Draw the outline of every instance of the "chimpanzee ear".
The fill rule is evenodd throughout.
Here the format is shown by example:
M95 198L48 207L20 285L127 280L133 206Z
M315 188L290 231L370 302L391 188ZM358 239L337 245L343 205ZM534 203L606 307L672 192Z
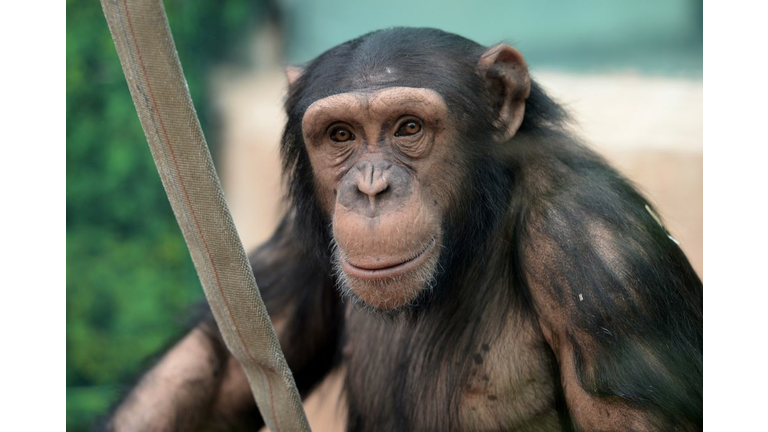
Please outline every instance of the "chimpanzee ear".
M285 69L285 73L288 83L289 87L293 86L296 81L300 78L304 71L304 68L300 66L287 66Z
M525 108L525 101L530 93L530 79L527 66L521 54L514 48L506 44L498 44L487 50L480 58L478 66L481 76L485 78L491 97L491 106L496 117L495 123L499 131L498 141L506 141L515 135L523 120Z

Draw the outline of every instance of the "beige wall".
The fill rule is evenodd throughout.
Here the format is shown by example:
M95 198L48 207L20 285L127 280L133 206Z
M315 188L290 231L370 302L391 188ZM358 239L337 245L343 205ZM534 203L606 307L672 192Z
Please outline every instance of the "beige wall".
M601 153L635 184L658 209L669 231L678 241L699 275L703 276L703 89L702 81L680 78L646 77L634 74L625 74L578 76L554 73L543 73L538 76L543 85L570 110L578 125L578 133L595 149Z
M678 240L699 274L703 275L702 246L702 180L702 82L698 80L641 77L631 74L581 76L547 72L534 75L552 95L567 106L577 123L575 131L637 185L658 209L672 235ZM281 195L278 144L285 119L281 109L285 82L281 71L273 72L241 78L227 77L218 81L219 104L224 113L224 139L219 160L226 192L236 224L247 250L253 248L268 237L278 221ZM338 372L327 378L304 404L313 431L339 431L344 429L344 403L339 403L342 383Z
M658 208L669 230L681 245L699 274L703 276L702 173L702 81L679 78L646 77L629 73L597 75L575 75L533 71L534 77L557 99L566 105L576 121L575 131L633 181ZM224 136L219 159L224 185L238 229L247 249L251 249L269 236L279 216L281 190L278 145L285 119L282 108L285 80L280 70L255 75L236 77L220 77L217 81L218 103L224 114Z

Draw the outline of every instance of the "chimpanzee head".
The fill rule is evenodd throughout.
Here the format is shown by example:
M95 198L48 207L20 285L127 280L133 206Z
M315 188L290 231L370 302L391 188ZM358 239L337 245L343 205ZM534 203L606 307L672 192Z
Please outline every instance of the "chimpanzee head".
M477 260L490 232L494 232L509 206L512 176L508 168L497 160L498 148L514 144L513 137L520 131L536 129L536 116L529 121L525 115L528 96L539 90L531 83L523 57L512 47L502 44L487 48L459 36L432 29L397 28L371 33L333 48L302 67L288 69L289 93L286 105L288 120L283 140L282 153L297 226L308 238L307 247L322 250L321 259L333 262L341 291L378 310L399 310L428 297L428 291L451 273L449 269Z

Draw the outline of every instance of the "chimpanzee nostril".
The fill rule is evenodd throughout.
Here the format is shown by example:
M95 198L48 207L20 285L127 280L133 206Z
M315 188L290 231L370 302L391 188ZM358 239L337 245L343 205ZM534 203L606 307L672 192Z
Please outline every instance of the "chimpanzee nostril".
M387 170L392 167L392 162L380 161L364 161L359 163L355 166L357 170L357 187L360 192L368 196L372 206L375 204L374 199L379 195L388 190L389 186L388 175Z
M389 188L389 184L385 176L374 175L372 176L363 176L359 179L358 184L358 190L369 197L373 198L380 194L384 192Z

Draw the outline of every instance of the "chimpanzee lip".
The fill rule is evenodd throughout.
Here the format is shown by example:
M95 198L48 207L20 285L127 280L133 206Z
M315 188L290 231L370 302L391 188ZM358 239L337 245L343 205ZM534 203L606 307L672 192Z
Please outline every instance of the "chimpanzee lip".
M392 264L386 262L372 266L361 267L350 263L346 258L342 256L340 261L343 270L348 274L355 277L363 279L381 279L394 277L416 268L426 260L430 251L436 246L436 238L433 237L430 243L420 252L414 257Z

